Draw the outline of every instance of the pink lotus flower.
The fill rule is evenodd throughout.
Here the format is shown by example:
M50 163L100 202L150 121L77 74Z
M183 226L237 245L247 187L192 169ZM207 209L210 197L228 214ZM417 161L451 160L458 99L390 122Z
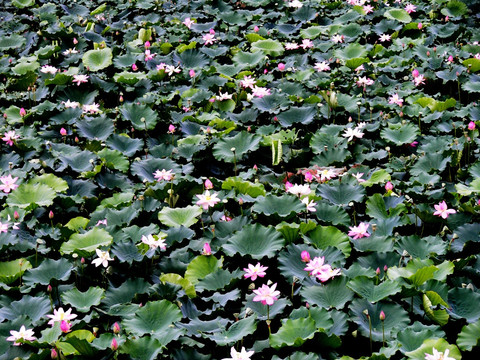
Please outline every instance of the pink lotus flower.
M18 347L22 343L18 342L19 340L28 341L33 341L37 339L33 336L35 334L34 333L33 329L26 329L24 325L22 325L19 331L10 330L10 334L12 335L5 340L10 341L14 341L13 345Z
M204 41L204 45L210 45L217 41L214 34L209 33L204 35L203 34L202 38Z
M391 35L385 34L381 34L379 38L380 43L381 42L384 42L391 41Z
M433 353L434 354L429 354L425 353L425 360L455 360L455 358L447 356L449 355L449 349L446 349L444 353L440 352L435 348L432 349Z
M345 38L344 35L339 35L337 34L333 36L331 40L333 41L331 42L338 43L343 43Z
M48 323L48 324L53 326L55 322L68 321L75 319L77 315L72 313L72 308L68 309L65 313L62 307L61 306L58 310L54 309L54 314L52 315L47 315L47 317L51 319Z
M257 81L250 76L244 76L244 79L240 81L240 85L244 88L248 88L253 89L254 86L256 82Z
M155 249L160 248L162 250L166 250L166 245L165 240L164 240L166 236L167 235L162 233L156 238L150 234L146 236L142 234L141 240L144 244L148 245L150 249L157 250ZM162 235L163 234L163 236L159 236Z
M307 211L312 212L316 212L316 208L314 207L318 204L313 201L314 200L309 201L308 197L306 197L302 199L302 203L306 205L306 207Z
M189 17L187 18L183 21L183 23L188 29L190 29L192 24L194 24L194 20L193 22Z
M305 176L305 181L309 183L313 181L313 176L310 172L306 172L304 176Z
M418 76L414 78L414 82L415 86L424 85L425 83L425 79L424 75L418 75Z
M97 248L96 251L98 258L92 260L92 264L94 264L97 268L99 265L103 265L104 268L108 267L108 263L109 261L113 261L114 259L110 257L108 251L103 251Z
M400 98L398 94L399 93L394 93L389 99L389 104L397 104L399 106L403 106L403 99Z
M303 43L299 46L302 47L304 49L313 48L314 44L313 43L310 39L303 39L302 42Z
M18 179L18 177L12 178L13 177L9 174L10 175L0 177L0 182L1 182L0 186L0 190L6 193L8 193L11 191L16 189L20 185L15 184L15 183Z
M296 184L291 186L287 189L287 192L297 196L299 197L309 195L311 192L311 190L308 184L300 185Z
M277 282L270 287L269 286L264 284L261 288L252 291L257 295L253 298L254 303L255 302L260 302L264 305L273 305L276 300L278 300L278 296L280 295L280 292L276 290Z
M68 321L62 320L60 326L61 331L65 333L67 333L71 331L71 328L72 326Z
M319 72L321 72L331 70L331 69L326 61L321 62L315 63L315 64L314 68Z
M365 14L368 14L374 11L374 10L373 6L369 5L364 5L363 8L363 12L364 10Z
M208 210L209 207L212 207L216 205L221 200L217 197L218 193L214 193L211 195L209 190L206 190L204 194L197 194L196 197L200 199L195 203L200 206L205 210Z
M150 50L148 49L144 51L146 52L144 54L145 58L145 62L146 61L152 60L155 56L157 54L152 54Z
M307 262L307 263L311 261L311 259L310 255L308 251L305 250L301 252L301 256L302 262Z
M350 230L348 234L350 236L354 238L352 239L357 239L370 236L370 233L367 232L369 225L370 224L366 223L362 222L357 226L350 227Z
M41 69L39 70L43 73L47 73L54 74L58 71L56 67L48 65L43 65Z
M87 83L88 81L89 76L88 75L84 75L80 74L81 75L73 75L73 79L74 78L72 82L75 83L77 83L77 87L78 86L83 83Z
M253 281L254 281L259 277L264 277L266 274L265 270L269 269L268 268L268 267L263 266L258 262L255 266L251 264L248 264L248 268L246 268L242 269L246 272L244 275L245 278L249 278Z
M252 95L256 97L261 98L263 97L271 94L271 90L267 88L263 87L254 86L252 89Z
M407 4L404 9L408 14L415 12L416 12L416 6L412 4Z
M163 181L161 180L169 181L173 179L174 175L172 172L172 170L168 170L162 169L161 171L159 170L155 170L157 171L153 173L154 177L157 181Z
M176 129L174 125L170 124L168 129L167 133L172 134L174 133Z
M443 219L447 219L450 214L455 214L456 212L456 210L452 209L448 209L447 205L445 201L443 201L438 204L439 205L434 205L435 210L437 210L432 214L434 215L442 217Z
M202 250L202 255L206 255L207 256L212 255L211 247L209 243L205 243Z
M315 257L314 259L309 261L304 269L304 270L309 272L309 275L314 276L315 276L324 270L324 257Z
M8 231L8 223L4 223L0 222L0 233L7 233Z
M334 277L340 274L341 270L339 269L331 269L333 268L329 265L325 265L325 267L323 270L323 271L316 275L316 277L319 281L324 282L325 282Z
M99 112L100 112L99 106L101 105L94 103L92 104L86 104L82 106L82 112L84 113L95 114Z

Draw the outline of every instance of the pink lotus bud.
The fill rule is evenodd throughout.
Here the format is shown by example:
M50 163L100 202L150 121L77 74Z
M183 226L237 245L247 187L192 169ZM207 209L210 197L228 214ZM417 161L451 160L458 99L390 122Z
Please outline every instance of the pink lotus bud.
M305 250L306 251L302 251L301 256L302 261L305 262L310 262L311 260L311 258L309 252Z
M210 29L209 32L210 34L214 35L215 34L215 30L214 29Z
M73 40L73 44L78 44L78 41L75 37Z
M144 46L147 50L151 45L149 41L148 41L147 40L144 44Z
M86 258L82 257L80 262L81 262L82 265L85 264L85 259Z
M48 285L47 287L47 291L48 293L52 293L52 289L53 290L51 285Z
M238 201L240 206L244 204L244 201L241 197Z
M132 69L133 71L137 71L138 69L137 65L136 64L132 64Z
M267 74L268 72L268 70L266 69L264 69L264 74Z
M247 128L247 132L251 132L251 126L248 126Z
M60 130L60 134L63 136L66 136L67 134L67 133L66 129L62 127Z
M19 214L15 209L14 214L14 219L17 220L18 220L20 216L19 215Z
M23 116L22 117L26 115L26 110L22 107L20 110L19 114L21 115L19 116Z
M423 27L423 24L421 22L417 24L417 27L420 31Z
M305 175L305 181L309 183L312 182L313 178L313 176L310 172L306 172Z
M253 167L254 171L258 171L258 168L256 164L255 163Z
M49 215L49 219L53 219L54 218L54 214L53 211L50 210L48 217Z
M448 22L449 20L449 16L446 16L445 18L445 22Z
M212 182L208 179L206 179L204 183L204 186L206 190L209 190L213 188L213 186Z
M419 71L416 69L415 68L412 72L412 76L415 78L419 76Z
M68 322L64 320L63 319L60 325L60 328L62 332L66 333L70 331L71 327L71 324Z
M124 100L123 96L121 95L120 94L119 101L120 102L122 103Z
M58 354L55 348L52 348L51 351L51 359L58 359Z
M285 189L287 190L293 186L293 184L291 184L288 180L285 184Z
M448 62L453 62L453 57L451 54L448 58Z
M384 311L383 313L383 309L380 313L379 318L381 321L384 321L386 317Z
M430 51L427 51L426 55L427 53L427 56L430 56Z
M475 122L471 121L470 121L468 125L468 130L475 130L476 124L475 126Z
M378 276L380 273L380 269L378 266L376 270L376 275Z
M119 322L115 322L113 325L113 330L114 334L116 334L120 333L120 331L121 329L119 324L117 323Z
M214 103L215 102L215 98L210 98L209 101L210 103Z
M275 123L276 122L278 121L278 117L276 115L274 118Z
M283 63L279 63L277 66L278 70L283 71L285 68L285 64Z
M118 348L118 343L116 339L117 338L113 338L110 346L111 350L116 351Z
M415 141L411 143L408 145L411 147L416 147L418 145L418 141Z
M306 301L305 305L308 310L310 308L310 304L307 302Z
M202 254L205 255L210 255L212 254L210 245L209 243L205 243L203 247Z
M194 70L195 69L190 69L189 74L190 77L192 78L196 76L196 74Z
M385 273L388 269L387 265L384 265L384 271Z
M172 134L174 133L176 129L174 125L170 124L168 129L168 133Z
M388 181L385 186L385 189L388 191L392 191L393 189L393 184L389 181Z
M3 115L4 119L7 119L8 116L5 112Z
M258 32L259 31L259 27L257 26L254 27L254 32Z

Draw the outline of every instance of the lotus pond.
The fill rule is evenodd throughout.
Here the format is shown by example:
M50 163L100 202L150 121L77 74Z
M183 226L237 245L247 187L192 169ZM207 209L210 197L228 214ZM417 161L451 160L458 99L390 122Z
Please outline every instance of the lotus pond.
M221 360L416 359L421 360L478 359L480 334L480 109L478 105L480 89L480 5L474 0L389 1L251 0L124 0L97 2L82 0L3 0L0 9L0 203L0 359L128 359Z

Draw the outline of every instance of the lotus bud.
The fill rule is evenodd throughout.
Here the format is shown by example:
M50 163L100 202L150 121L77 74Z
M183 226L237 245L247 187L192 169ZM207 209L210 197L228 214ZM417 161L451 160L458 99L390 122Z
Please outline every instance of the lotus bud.
M74 138L75 143L79 143L79 138L77 137Z
M78 41L75 37L73 40L73 44L78 44Z
M386 317L384 312L383 309L380 313L379 318L381 321L384 321Z
M385 186L385 189L388 191L392 191L393 189L393 184L389 181L388 181Z
M50 210L48 217L49 215L49 219L53 219L54 218L54 214L52 210Z
M378 276L380 273L380 269L378 266L376 270L376 275Z
M304 250L301 254L301 258L303 262L309 262L311 261L311 257L308 251Z
M415 78L419 76L419 71L416 69L415 68L412 72L412 76Z
M192 78L196 76L195 70L194 69L190 69L189 72L189 76Z
M144 46L147 50L151 45L149 41L148 41L147 40L144 44Z
M133 71L137 71L138 69L137 65L136 64L132 64L132 69Z
M285 68L285 64L283 63L279 63L277 66L278 70L283 71Z
M17 220L18 220L20 216L19 215L18 211L15 210L14 213L14 219Z
M417 27L420 31L423 27L423 24L421 22L417 24Z
M310 172L306 172L305 175L305 181L309 183L312 182L313 178L313 176Z
M120 94L119 101L119 102L123 102L124 100L123 96L121 95Z
M210 255L212 254L210 245L209 243L205 243L203 247L202 254L205 255Z
M475 122L471 121L470 121L468 125L468 130L472 130L471 131L475 130Z
M448 58L448 62L453 62L453 57L451 54Z
M254 171L258 171L258 168L256 164L254 164L253 169Z
M210 34L214 35L215 34L215 30L214 29L210 29L209 32Z
M254 27L254 32L258 32L259 31L259 27L257 26Z
M204 186L206 190L209 190L213 188L213 186L212 182L208 179L206 179L204 183Z
M71 324L68 322L64 320L63 319L60 325L60 328L62 332L67 333L69 332L71 328Z
M5 112L3 115L4 119L7 119L8 116Z
M67 134L67 133L66 129L62 127L60 130L60 134L63 136L66 136Z
M168 128L168 132L169 134L173 134L174 133L176 129L174 125L170 124Z
M26 110L22 107L19 112L20 116L22 116L22 117L26 115Z
M51 359L58 359L58 354L55 348L52 348L51 351Z
M118 348L118 343L115 337L114 339L113 337L110 347L113 351L116 351Z
M113 333L116 334L120 333L120 329L121 330L119 323L118 325L118 322L115 322L113 325Z
M53 290L51 285L48 285L47 287L47 291L48 293L52 293L52 289Z
M85 264L85 259L83 256L80 261L82 265Z

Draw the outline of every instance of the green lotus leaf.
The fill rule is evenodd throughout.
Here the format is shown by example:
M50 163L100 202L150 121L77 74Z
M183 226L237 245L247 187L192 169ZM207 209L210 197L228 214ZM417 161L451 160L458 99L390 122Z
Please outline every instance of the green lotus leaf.
M296 196L285 194L281 196L268 195L265 197L258 197L252 209L253 212L262 213L266 215L277 215L281 217L287 217L293 213L300 213L306 208Z
M317 189L320 195L321 196L336 205L346 205L353 201L357 202L361 202L365 195L365 191L363 186L357 185L353 185L342 183L341 184L333 185L324 184L320 185Z
M90 220L86 218L82 217L76 217L71 219L70 219L68 223L64 225L66 226L65 227L75 232L79 230L80 229L85 229L88 224L89 224Z
M459 348L463 351L471 351L473 348L478 346L480 342L480 320L478 321L464 326L458 336L457 340L457 344Z
M136 244L132 240L127 242L118 242L114 244L111 250L113 254L117 257L120 262L126 262L130 264L134 261L142 261L144 257L140 252Z
M317 360L319 356L313 353L308 354L301 352L295 352L290 356L283 358L281 358L278 356L277 355L273 356L271 360Z
M198 50L194 49L187 49L181 53L174 55L174 61L179 62L183 67L188 69L195 68L199 68L206 67L210 62L207 56Z
M199 217L203 211L201 207L197 206L188 206L184 208L171 208L165 207L158 213L158 217L161 223L169 227L178 227L183 226L188 228L197 222Z
M477 93L479 93L480 91L480 82L466 81L468 82L463 83L462 85L462 89L466 91Z
M126 134L113 134L107 139L106 144L113 149L119 151L128 157L132 157L136 152L140 151L143 147L143 141L140 139L132 138Z
M280 328L277 333L270 335L269 340L270 344L273 348L278 349L288 346L299 347L309 339L312 339L317 331L316 322L310 317L306 318L288 319Z
M253 183L249 181L245 181L238 177L228 177L222 184L222 189L227 190L235 189L237 193L242 194L248 195L254 198L261 196L265 196L266 192L263 184L259 183Z
M292 107L288 110L279 114L277 117L280 124L284 127L289 127L296 123L300 123L306 125L312 122L314 118L317 113L316 107L303 106L305 107Z
M283 222L277 225L276 225L275 229L281 233L285 239L288 245L289 244L295 242L299 237L300 229L300 225L295 223L291 223L284 221Z
M75 122L80 134L80 135L90 140L105 140L113 133L114 129L114 125L112 119L102 116L91 119L87 119Z
M38 325L42 324L45 316L51 312L50 302L47 296L33 297L28 295L24 295L20 300L11 302L8 306L5 306L0 309L0 319L5 320L14 320L22 316L27 316L31 320L33 324Z
M420 286L421 285L428 280L434 278L434 274L438 269L438 267L434 266L431 261L423 261L419 259L415 259L409 262L406 267L400 268L396 267L392 267L388 269L388 277L393 280L399 277L409 280L409 282L416 286Z
M194 285L201 279L205 278L208 274L212 273L222 266L222 260L218 260L218 259L211 255L207 256L201 255L193 259L189 264L185 272L185 279Z
M376 184L383 183L384 183L391 180L391 176L390 175L386 170L382 169L374 171L369 179L368 179L360 184L366 187L369 187Z
M448 243L443 241L438 237L434 237L432 236L420 238L418 235L412 235L414 236L402 237L395 245L396 249L400 254L406 251L412 256L418 258L423 259L428 258L430 254L444 255L447 249Z
M251 46L253 52L260 51L267 55L272 55L270 56L276 57L282 55L285 49L279 41L270 39L265 39L267 40L261 40L254 42Z
M383 139L395 144L396 145L400 145L409 144L413 142L417 137L419 135L419 131L418 127L410 123L406 123L408 124L397 126L399 125L391 125L387 128L383 129L380 133L380 135Z
M214 104L215 108L219 109L220 111L229 112L233 112L235 108L236 104L234 100L230 99L222 101L216 101Z
M466 319L468 323L473 323L480 319L480 308L477 304L479 303L480 299L480 294L471 290L467 288L452 288L448 293L448 303L450 307L447 311L452 317L457 319L462 318Z
M363 57L361 58L354 58L350 59L345 62L345 65L351 69L355 69L361 65L370 61L368 58Z
M245 273L242 270L238 269L232 272L218 267L215 271L207 275L196 284L196 287L200 292L205 290L212 291L224 289L228 285L235 279L237 279Z
M35 5L35 0L12 0L12 5L14 5L16 7L21 9Z
M95 226L93 229L85 233L81 234L75 234L71 235L69 240L61 245L60 250L61 254L67 254L76 253L80 256L89 256L93 254L97 248L111 245L113 241L113 237L106 231Z
M423 324L419 322L415 322L412 326L410 326L397 334L397 339L402 346L400 350L403 353L409 352L413 351L417 349L422 345L424 341L428 339L439 338L445 337L445 333L441 331L439 326L433 325L428 326Z
M48 186L57 192L64 192L68 189L68 185L66 181L52 174L42 174L44 175L37 176L30 180L28 184L43 184Z
M122 114L125 119L131 121L131 122L135 129L145 131L154 129L158 121L158 115L151 108L146 105L139 105L135 103L131 103L129 104L125 104L121 109Z
M302 7L297 9L297 10L292 12L292 15L295 20L299 22L309 22L313 20L317 15L317 13L316 8L309 6L302 6Z
M326 34L327 33L324 27L320 26L311 26L309 27L301 30L300 33L302 37L303 38L307 38L312 40L322 34Z
M214 157L218 160L222 160L230 163L237 162L242 159L246 156L248 152L254 151L258 149L261 137L249 133L245 131L242 131L232 137L224 137L219 140L213 147L213 153Z
M258 260L265 256L270 257L275 256L276 252L282 248L284 244L284 241L279 233L272 227L265 227L259 224L247 225L240 231L236 232L233 236L229 238L227 243L222 246L227 255L233 255L237 253L243 256L250 256L254 259Z
M472 58L470 58L463 61L462 64L469 69L470 72L476 72L480 70L480 59Z
M318 248L322 249L326 249L327 247L332 246L338 249L344 253L346 258L349 256L351 251L351 247L348 236L337 228L333 226L317 226L315 229L307 233L305 237L308 242L314 245Z
M133 299L136 294L142 294L147 293L151 285L144 280L139 278L133 277L135 278L130 278L125 281L119 286L115 288L111 286L106 290L105 297L102 302L108 309L114 305L128 303Z
M249 316L234 323L227 329L221 329L220 331L208 336L210 339L220 346L224 346L233 344L254 333L257 327L256 316Z
M448 305L441 297L439 294L433 291L428 291L422 295L423 303L423 307L426 314L429 318L437 323L441 326L445 326L448 322L449 316L444 308L435 309L437 305L441 305L447 307Z
M412 18L411 17L405 10L401 9L390 9L384 13L384 16L388 19L396 20L403 23L408 23L412 22Z
M63 302L70 305L74 307L79 311L84 312L88 312L92 306L96 306L100 304L101 300L104 296L105 290L101 288L97 287L90 287L86 292L82 292L75 288L66 292L61 295Z
M137 336L143 336L144 334L148 334L155 338L161 339L165 334L162 334L171 330L173 323L182 320L182 314L177 306L166 300L162 300L160 301L150 301L136 311L134 318L122 320L123 325L126 331Z
M146 75L143 73L135 73L126 71L122 71L124 72L116 73L113 77L114 81L118 83L121 83L129 85L135 85L137 82L146 78Z
M154 360L158 358L158 354L162 352L165 347L160 341L152 337L148 336L146 336L139 338L130 338L123 344L119 348L119 353L126 354L136 360Z
M256 33L248 33L250 34L246 34L245 37L249 43L253 43L260 40L265 40L265 38L260 35Z
M385 320L383 321L385 333L385 338L388 342L389 339L396 338L398 333L402 332L408 325L410 321L408 314L400 305L380 302L372 304L366 299L354 299L349 307L354 316L351 318L359 327L360 332L364 337L369 338L370 330L369 320L365 313L369 315L371 323L371 329L372 339L375 341L382 341L383 336L382 327L382 322L379 317L382 310L385 314Z
M38 62L36 57L31 57L27 58L21 58L19 61L12 69L13 72L18 75L25 75L29 72L33 72L37 70L40 66L40 63ZM70 79L70 77L67 78Z
M196 293L194 285L188 280L177 274L173 273L169 273L167 274L162 274L159 278L162 283L168 282L173 284L180 285L188 296L192 298L196 297Z
M375 303L397 293L401 291L402 287L398 282L390 280L386 280L377 285L375 284L375 280L369 278L365 276L358 276L348 282L347 286L361 297L367 299L370 303Z
M26 41L25 37L17 34L13 34L9 36L4 36L0 37L0 51L6 51L10 49L15 49L24 46Z
M468 13L468 9L467 5L463 2L458 0L450 0L446 5L446 7L441 8L441 13L446 16L453 17L461 17L466 14Z
M258 64L263 60L265 56L263 52L259 51L252 53L240 51L233 56L233 62L237 65L241 65L247 68L251 68L256 66Z
M438 352L444 353L448 348L449 352L448 357L458 360L462 360L462 356L458 348L454 345L450 345L446 340L442 339L426 339L420 347L414 351L408 352L405 354L409 359L420 360L424 360L427 353L428 354L432 355L434 347Z
M343 60L348 60L358 58L363 58L367 56L368 52L368 51L364 46L357 43L352 43L343 48L344 49L335 50L334 53L335 56Z
M112 60L113 56L111 48L104 48L102 49L90 50L85 53L82 58L83 65L91 71L96 72L106 68L112 64Z
M12 283L16 280L21 276L22 276L26 269L30 269L32 266L29 261L23 258L5 262L0 262L0 282L8 285Z
M35 184L25 183L20 185L17 189L10 194L7 199L7 204L14 207L25 208L29 207L33 205L42 206L49 206L53 204L53 201L56 196L55 190L48 186L44 184Z
M353 299L354 293L346 286L347 282L346 277L341 276L328 281L328 282L319 286L317 285L308 287L304 286L301 291L302 297L311 305L316 305L322 308L328 309L332 308L341 309L345 306L345 304Z
M71 272L73 268L72 264L65 258L62 258L58 260L48 259L44 260L38 267L30 269L25 273L24 278L26 284L32 286L39 284L46 285L50 284L52 279L63 281L67 280L70 276Z
M355 23L351 23L349 24L344 26L340 28L339 34L342 35L347 36L351 38L355 38L364 33L361 26Z
M96 154L101 158L101 159L105 161L105 165L109 168L118 170L124 172L124 173L128 171L130 164L128 160L120 151L105 148Z

